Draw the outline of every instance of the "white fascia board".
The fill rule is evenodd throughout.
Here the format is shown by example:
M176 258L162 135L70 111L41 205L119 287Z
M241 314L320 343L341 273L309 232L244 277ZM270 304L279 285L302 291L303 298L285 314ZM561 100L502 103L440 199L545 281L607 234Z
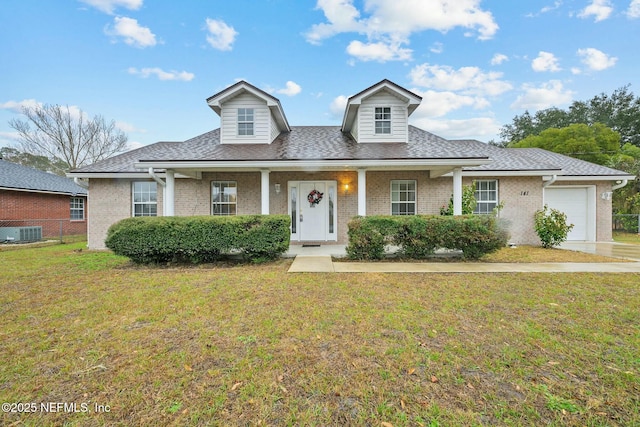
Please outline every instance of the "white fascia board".
M553 170L525 170L503 171L498 170L494 171L467 171L463 170L462 175L464 177L487 177L510 176L548 176L558 172ZM442 176L451 177L452 175L452 171L442 175Z
M102 173L93 172L95 173L85 172L83 173L67 173L66 176L68 177L89 178L122 178L126 179L128 178L135 179L144 178L148 178L149 174L146 172L124 172L120 173L116 172Z
M612 175L582 176L568 176L558 175L556 180L559 181L609 181L628 180L632 180L636 177L632 175ZM546 180L550 180L551 178L550 176L546 176L542 179Z
M483 165L491 161L487 158L459 158L457 159L414 159L410 160L404 159L372 160L311 160L257 161L203 161L185 162L181 161L169 162L138 162L134 163L134 168L147 169L151 167L161 169L192 169L201 170L214 169L257 170L261 169L278 170L294 170L325 169L342 170L363 168L367 169L416 168L427 170L431 167L449 166L454 167L471 167Z

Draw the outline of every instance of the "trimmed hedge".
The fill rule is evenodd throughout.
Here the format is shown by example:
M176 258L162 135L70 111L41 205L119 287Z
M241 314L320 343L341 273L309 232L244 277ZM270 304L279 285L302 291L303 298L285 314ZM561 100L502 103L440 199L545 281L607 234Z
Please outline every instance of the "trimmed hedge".
M257 262L274 259L288 250L290 234L290 219L288 215L241 215L235 216L154 217L142 217L128 218L120 221L109 228L105 244L116 254L125 256L137 263L156 263L181 262L202 263L215 261L230 253L240 253L245 259Z
M412 215L414 216L378 216L356 217L349 222L348 227L349 242L346 249L348 257L352 259L382 259L385 253L384 248L388 245L399 246L399 256L415 259L422 259L434 254L437 249L446 249L461 250L466 259L477 259L506 245L508 238L507 233L499 227L496 217L486 215L444 216Z

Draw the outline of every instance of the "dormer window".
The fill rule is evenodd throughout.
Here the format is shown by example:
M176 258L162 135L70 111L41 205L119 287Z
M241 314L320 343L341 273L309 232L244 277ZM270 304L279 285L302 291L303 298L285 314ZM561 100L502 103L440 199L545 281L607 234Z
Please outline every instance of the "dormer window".
M238 136L254 136L254 108L238 108Z
M391 107L375 107L375 134L391 134Z

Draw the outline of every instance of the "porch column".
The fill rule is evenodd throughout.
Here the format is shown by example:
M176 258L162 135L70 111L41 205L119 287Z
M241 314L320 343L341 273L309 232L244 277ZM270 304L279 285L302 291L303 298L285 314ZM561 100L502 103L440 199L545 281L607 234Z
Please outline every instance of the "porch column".
M453 215L462 215L462 168L455 168L453 172Z
M359 216L366 216L366 199L367 201L366 192L366 169L358 169L358 180L357 184L358 198L358 207L357 212Z
M164 210L164 216L175 216L175 211L174 207L175 203L175 175L173 170L166 169L166 184L165 191Z
M270 170L261 170L261 214L265 215L269 215L269 202L270 204L269 195L269 176Z

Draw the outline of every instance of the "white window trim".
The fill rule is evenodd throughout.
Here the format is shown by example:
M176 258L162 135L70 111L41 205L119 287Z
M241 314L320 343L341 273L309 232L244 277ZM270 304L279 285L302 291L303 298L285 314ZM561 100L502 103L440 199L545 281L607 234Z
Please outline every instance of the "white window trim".
M136 217L135 213L137 213L135 209L136 205L156 205L156 215L144 215L145 216L158 216L158 200L157 183L149 181L132 181L131 186L131 197L132 207L131 216ZM156 184L156 202L135 202L135 183L145 183Z
M236 114L237 112L237 123L236 132L238 137L245 138L255 137L255 108L238 108ZM240 134L240 124L247 124L251 123L251 134ZM240 120L240 110L245 110L244 116L246 117L246 111L251 109L251 114L252 120Z
M499 180L495 179L485 179L483 180L474 180L474 197L477 190L477 184L481 182L495 182L495 200L490 200L480 201L476 198L476 207L474 210L474 214L484 215L489 214L499 205ZM495 203L495 206L490 212L475 212L480 204L488 204L490 203Z
M210 191L211 198L210 209L210 214L216 216L234 216L238 215L238 188L237 181L233 180L211 180ZM236 196L235 202L214 202L214 197L213 190L216 183L223 183L228 184L233 183L236 191L235 198ZM214 204L220 206L225 205L229 206L230 204L235 206L235 214L218 214L214 213Z
M377 135L382 136L391 135L392 131L392 107L390 106L375 106L374 109L374 134ZM377 126L376 126L378 122L388 122L389 124L389 131L388 133L380 132L377 131ZM377 113L376 110L379 109L383 109L382 115L383 114L384 115L385 114L384 109L389 109L389 119L377 119L376 117Z
M86 219L85 212L85 204L86 206L85 199L82 197L71 197L70 200L70 221L83 221ZM78 211L82 212L82 218L72 218L72 214L74 211ZM74 200L76 201L80 201L81 203L81 208L75 207L73 205Z
M393 212L393 207L394 203L413 203L414 207L414 213L411 215L417 215L417 205L418 199L417 180L405 179L396 179L390 181L390 215L394 215ZM393 202L393 183L404 183L413 183L414 186L415 200L411 201L401 201ZM400 215L394 216L407 216L409 215Z

